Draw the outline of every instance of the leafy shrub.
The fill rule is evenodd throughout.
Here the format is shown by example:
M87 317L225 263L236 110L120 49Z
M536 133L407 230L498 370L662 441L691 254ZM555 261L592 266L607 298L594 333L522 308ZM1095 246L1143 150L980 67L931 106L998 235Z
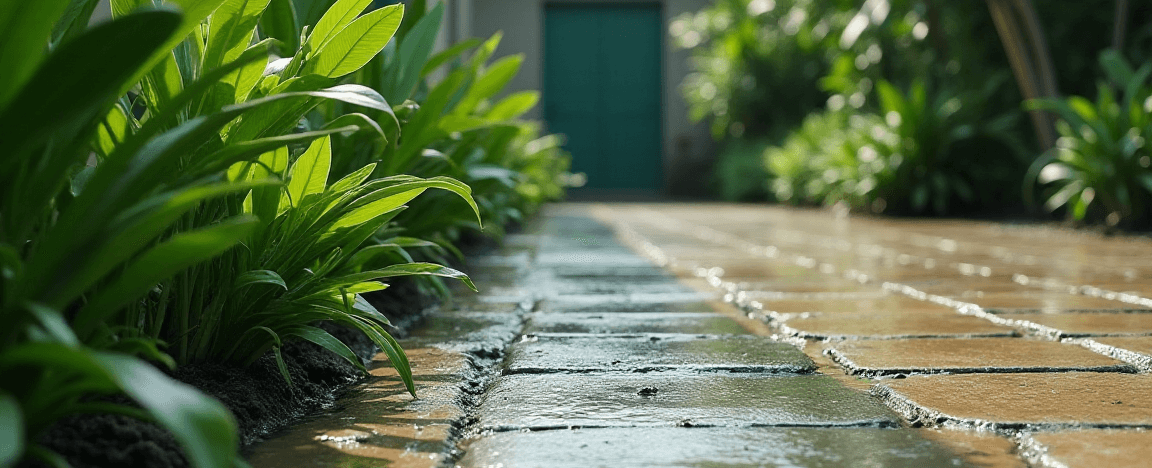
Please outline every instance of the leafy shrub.
M534 95L487 102L519 68L506 59L483 67L496 42L486 43L465 67L449 73L448 97L422 91L426 74L476 45L473 41L433 56L427 48L440 23L417 15L402 22L402 4L363 12L371 0L305 1L170 0L183 14L145 0L112 0L113 21L86 30L96 0L47 0L0 5L0 24L22 24L0 34L0 137L9 147L0 160L0 369L8 377L0 382L0 466L31 456L59 466L61 457L31 443L58 418L73 413L108 412L154 420L173 432L195 467L239 464L235 425L223 406L153 368L202 361L249 363L271 350L282 366L278 350L286 340L308 340L360 365L347 347L314 325L328 319L362 330L385 351L412 393L414 389L406 357L384 328L389 322L360 295L387 287L386 278L415 275L457 278L474 288L467 276L438 264L415 261L406 249L423 249L437 244L399 235L408 223L441 240L461 223L479 230L481 213L503 222L558 194L565 159L551 136L539 137L533 125L514 120L536 102ZM489 154L476 160L505 171L511 183L483 184L480 170L464 173L483 193L452 177L456 168L419 164L443 153L426 148L440 145L462 155ZM429 188L463 201L447 208L417 205ZM119 393L132 397L140 407L112 404L99 397ZM306 34L293 10L300 5L313 15ZM396 32L413 38L388 51ZM287 55L268 63L274 45ZM375 89L353 82L376 76ZM483 127L485 138L460 138ZM439 105L453 113L416 111ZM405 101L392 106L381 92ZM400 127L420 114L420 125ZM419 213L401 220L404 209Z
M830 204L840 201L877 212L945 214L956 205L993 204L1003 197L1003 187L1018 179L1022 166L1010 131L1014 126L1015 113L989 121L981 120L979 108L980 93L931 92L923 82L916 82L906 94L887 81L878 81L876 91L881 104L879 113L848 114L843 111L812 115L782 146L766 149L765 163L773 177L771 184L778 200ZM972 151L973 145L982 148L984 153Z
M1056 126L1060 135L1055 148L1035 161L1026 180L1026 194L1031 195L1033 181L1038 182L1043 190L1046 208L1051 211L1063 209L1069 219L1077 221L1104 220L1110 225L1143 226L1149 221L1148 209L1152 206L1152 170L1150 166L1151 155L1145 143L1152 134L1152 91L1147 84L1152 65L1146 64L1136 71L1115 51L1106 51L1100 55L1100 64L1111 83L1100 83L1095 103L1078 95L1062 100L1045 100L1026 103L1030 108L1054 111L1060 118ZM1118 97L1114 89L1122 91Z

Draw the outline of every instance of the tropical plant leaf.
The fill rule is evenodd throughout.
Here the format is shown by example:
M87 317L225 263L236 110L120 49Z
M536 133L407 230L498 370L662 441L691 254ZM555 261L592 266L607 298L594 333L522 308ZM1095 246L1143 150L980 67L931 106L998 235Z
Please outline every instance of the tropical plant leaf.
M207 227L180 233L150 249L125 266L124 270L112 284L100 290L77 315L72 326L82 338L99 322L106 319L120 307L150 290L157 283L193 265L218 255L248 236L260 221L254 217L237 216L220 223Z
M326 136L313 142L292 166L288 181L287 194L289 206L299 206L304 197L311 194L322 193L326 186L331 164L331 138Z
M288 288L282 277L274 271L268 270L253 270L242 273L236 280L233 287L235 289L240 289L249 286L259 284L268 284L278 286L286 291Z
M10 1L0 3L0 70L5 70L0 75L0 110L4 109L6 105L33 75L44 55L44 51L51 37L52 30L56 21L69 5L68 0L45 0L43 1Z
M184 449L186 455L193 466L203 468L233 466L238 460L238 439L231 414L220 403L189 386L171 379L145 362L125 356L109 353L91 353L91 358L119 388L145 408L153 418L171 432Z
M338 0L327 9L311 31L307 41L313 52L310 56L314 56L317 52L321 50L341 31L351 23L371 4L371 0Z
M14 396L0 389L0 466L8 467L13 465L20 459L23 454L25 443L23 415L19 400Z
M378 9L362 16L337 33L330 41L317 51L311 59L306 62L305 69L307 73L314 73L331 78L337 78L353 72L361 68L386 46L399 26L403 15L403 4L398 4Z
M300 326L289 329L285 333L286 336L295 336L320 346L331 351L355 366L363 372L367 372L359 357L348 348L348 346L322 329L310 326Z

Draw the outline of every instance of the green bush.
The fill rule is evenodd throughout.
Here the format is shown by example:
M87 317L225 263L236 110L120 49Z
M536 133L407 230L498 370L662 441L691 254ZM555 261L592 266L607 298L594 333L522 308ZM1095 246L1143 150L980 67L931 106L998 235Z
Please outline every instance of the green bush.
M1028 102L1029 108L1051 110L1060 117L1056 127L1060 135L1055 148L1034 162L1027 178L1025 195L1033 195L1033 182L1040 184L1045 201L1044 205L1049 211L1063 210L1068 218L1075 221L1102 220L1111 226L1144 227L1150 221L1148 209L1152 207L1152 155L1145 144L1152 136L1152 91L1147 84L1152 65L1146 64L1136 71L1116 51L1106 51L1100 55L1100 64L1110 82L1099 84L1096 102L1080 96L1073 96L1063 100L1047 100Z

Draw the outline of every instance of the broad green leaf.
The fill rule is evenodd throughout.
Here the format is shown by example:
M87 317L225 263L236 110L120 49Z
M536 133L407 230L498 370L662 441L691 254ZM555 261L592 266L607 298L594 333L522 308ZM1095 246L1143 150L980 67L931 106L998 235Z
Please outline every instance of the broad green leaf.
M399 67L396 83L391 83L395 92L387 97L391 102L400 102L411 97L420 79L422 68L428 60L433 48L443 17L444 3L437 3L435 7L416 22L412 29L405 34L399 48L399 61L395 66Z
M376 167L376 163L372 163L340 179L329 187L329 191L340 193L346 192L354 188L359 186L372 174Z
M103 122L98 126L98 130L95 150L103 157L110 155L113 151L131 132L129 121L125 112L119 105L113 105Z
M107 115L109 105L118 95L118 91L179 23L180 15L169 11L152 11L132 15L96 26L54 51L4 112L0 113L0 141L5 142L5 150L0 153L0 209L5 211L2 223L15 223L27 219L27 210L39 210L64 185L70 167L86 158L91 135L100 119ZM18 173L14 166L46 143L52 137L57 143L36 162L34 171L23 173L18 180L9 179Z
M393 265L383 268L332 278L324 283L332 287L338 287L342 285L349 285L382 278L405 276L435 276L459 279L475 292L475 286L467 275L455 269L431 263L409 263L407 264Z
M8 467L14 465L22 456L25 445L24 427L25 423L22 410L18 398L0 389L0 466Z
M439 123L439 129L446 133L465 132L489 126L493 123L485 119L468 115L450 115L442 118Z
M25 306L31 315L36 318L40 325L56 342L69 346L78 346L79 342L69 325L60 312L45 306L35 303L30 303Z
M378 123L366 115L359 113L349 113L335 119L325 124L322 129L330 129L347 128L351 126L360 129L357 131L372 131L379 139L380 144L388 143L388 137ZM351 132L342 132L346 137Z
M510 95L506 97L491 108L485 117L489 121L503 121L518 118L529 110L536 106L540 96L538 91L522 91Z
M286 56L293 54L299 47L299 22L295 6L291 0L271 0L260 19L260 30L263 36L276 39L282 43L281 55Z
M268 4L270 0L225 0L209 17L209 30L201 69L210 70L222 64L235 60L251 43L255 29L261 15Z
M226 0L168 0L168 2L178 6L183 18L175 32L164 44L160 46L149 60L128 80L129 84L122 88L120 94L124 94L146 73L150 72L168 54L194 30L199 30L202 21L207 17ZM151 8L153 5L150 0L111 0L113 17L120 17L138 8L145 7Z
M329 128L311 132L296 133L285 135L229 144L220 150L195 161L193 168L205 168L205 172L214 172L221 169L232 166L239 162L248 161L260 155L286 145L307 143L332 134L359 131L361 127L351 125L342 127ZM277 172L277 176L283 176L283 170Z
M512 55L500 59L493 63L480 75L469 89L465 96L455 108L454 113L458 115L466 115L472 113L481 101L489 98L500 92L517 73L523 61L523 55Z
M330 6L312 29L307 40L313 52L308 58L314 57L322 49L339 33L351 23L371 4L372 0L338 0Z
M100 0L71 0L68 7L58 21L57 21L52 34L52 43L54 47L63 41L74 37L85 29L90 21L92 13L100 2Z
M310 326L300 326L289 329L284 332L284 336L295 336L320 346L334 353L352 364L363 372L367 371L363 365L359 357L348 348L348 346L322 329Z
M329 229L329 231L334 231L338 229L357 226L367 222L379 216L397 209L426 190L426 187L421 187L385 197L374 201L354 209L337 220Z
M0 2L0 71L0 111L2 111L20 88L24 86L32 76L45 54L55 22L68 6L69 0L49 0L27 1L15 0Z
M358 18L337 34L306 63L304 71L332 78L340 77L360 69L385 47L399 26L403 15L403 4L397 4L373 11Z
M288 201L293 206L298 206L305 196L323 192L326 186L331 164L331 138L326 136L313 142L307 149L296 161L290 170L287 189Z
M122 391L141 405L158 422L173 434L182 447L192 466L200 468L233 466L239 461L238 450L238 439L233 418L223 405L186 384L171 379L149 364L131 357L109 353L91 353L92 360L104 370L108 378L112 379Z
M236 216L225 221L206 227L180 233L148 250L126 265L123 271L113 283L99 291L78 314L73 326L82 337L101 321L107 318L119 308L150 290L156 284L189 267L218 255L248 236L258 223L256 218L248 216Z
M282 277L274 271L268 270L252 270L243 273L236 279L233 288L238 290L244 287L259 284L266 284L275 285L285 290L289 289L288 288Z
M470 38L457 43L446 49L433 55L424 65L420 72L420 77L424 77L431 73L448 62L454 59L466 51L481 44L480 40L476 38Z
M252 91L260 80L267 64L265 60L257 60L248 63L240 68L229 73L214 86L212 106L207 111L214 112L225 106L246 101ZM272 40L266 39L260 43L253 45L251 49L267 50Z
M143 92L144 101L148 109L153 115L158 114L160 110L170 105L171 100L183 90L183 77L177 64L174 53L169 53L164 55L154 68L144 75L141 85Z

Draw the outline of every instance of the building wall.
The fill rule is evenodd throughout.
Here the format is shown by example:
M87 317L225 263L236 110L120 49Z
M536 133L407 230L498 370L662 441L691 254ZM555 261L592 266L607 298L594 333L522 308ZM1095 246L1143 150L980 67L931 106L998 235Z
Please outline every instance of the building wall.
M663 154L665 190L669 196L702 196L713 157L713 143L705 125L691 123L687 114L687 107L679 92L679 85L688 73L687 52L674 49L666 28L671 19L683 13L696 11L710 4L712 0L642 0L661 4L664 24L663 79ZM449 13L457 18L446 18L446 22L455 25L451 41L466 37L487 37L499 31L503 31L503 39L495 55L524 54L524 60L520 73L511 81L506 92L541 89L543 69L543 19L546 0L457 0L448 2ZM565 0L565 3L612 3L612 0ZM538 106L526 117L540 119L542 115L542 108ZM470 16L471 21L459 21Z

